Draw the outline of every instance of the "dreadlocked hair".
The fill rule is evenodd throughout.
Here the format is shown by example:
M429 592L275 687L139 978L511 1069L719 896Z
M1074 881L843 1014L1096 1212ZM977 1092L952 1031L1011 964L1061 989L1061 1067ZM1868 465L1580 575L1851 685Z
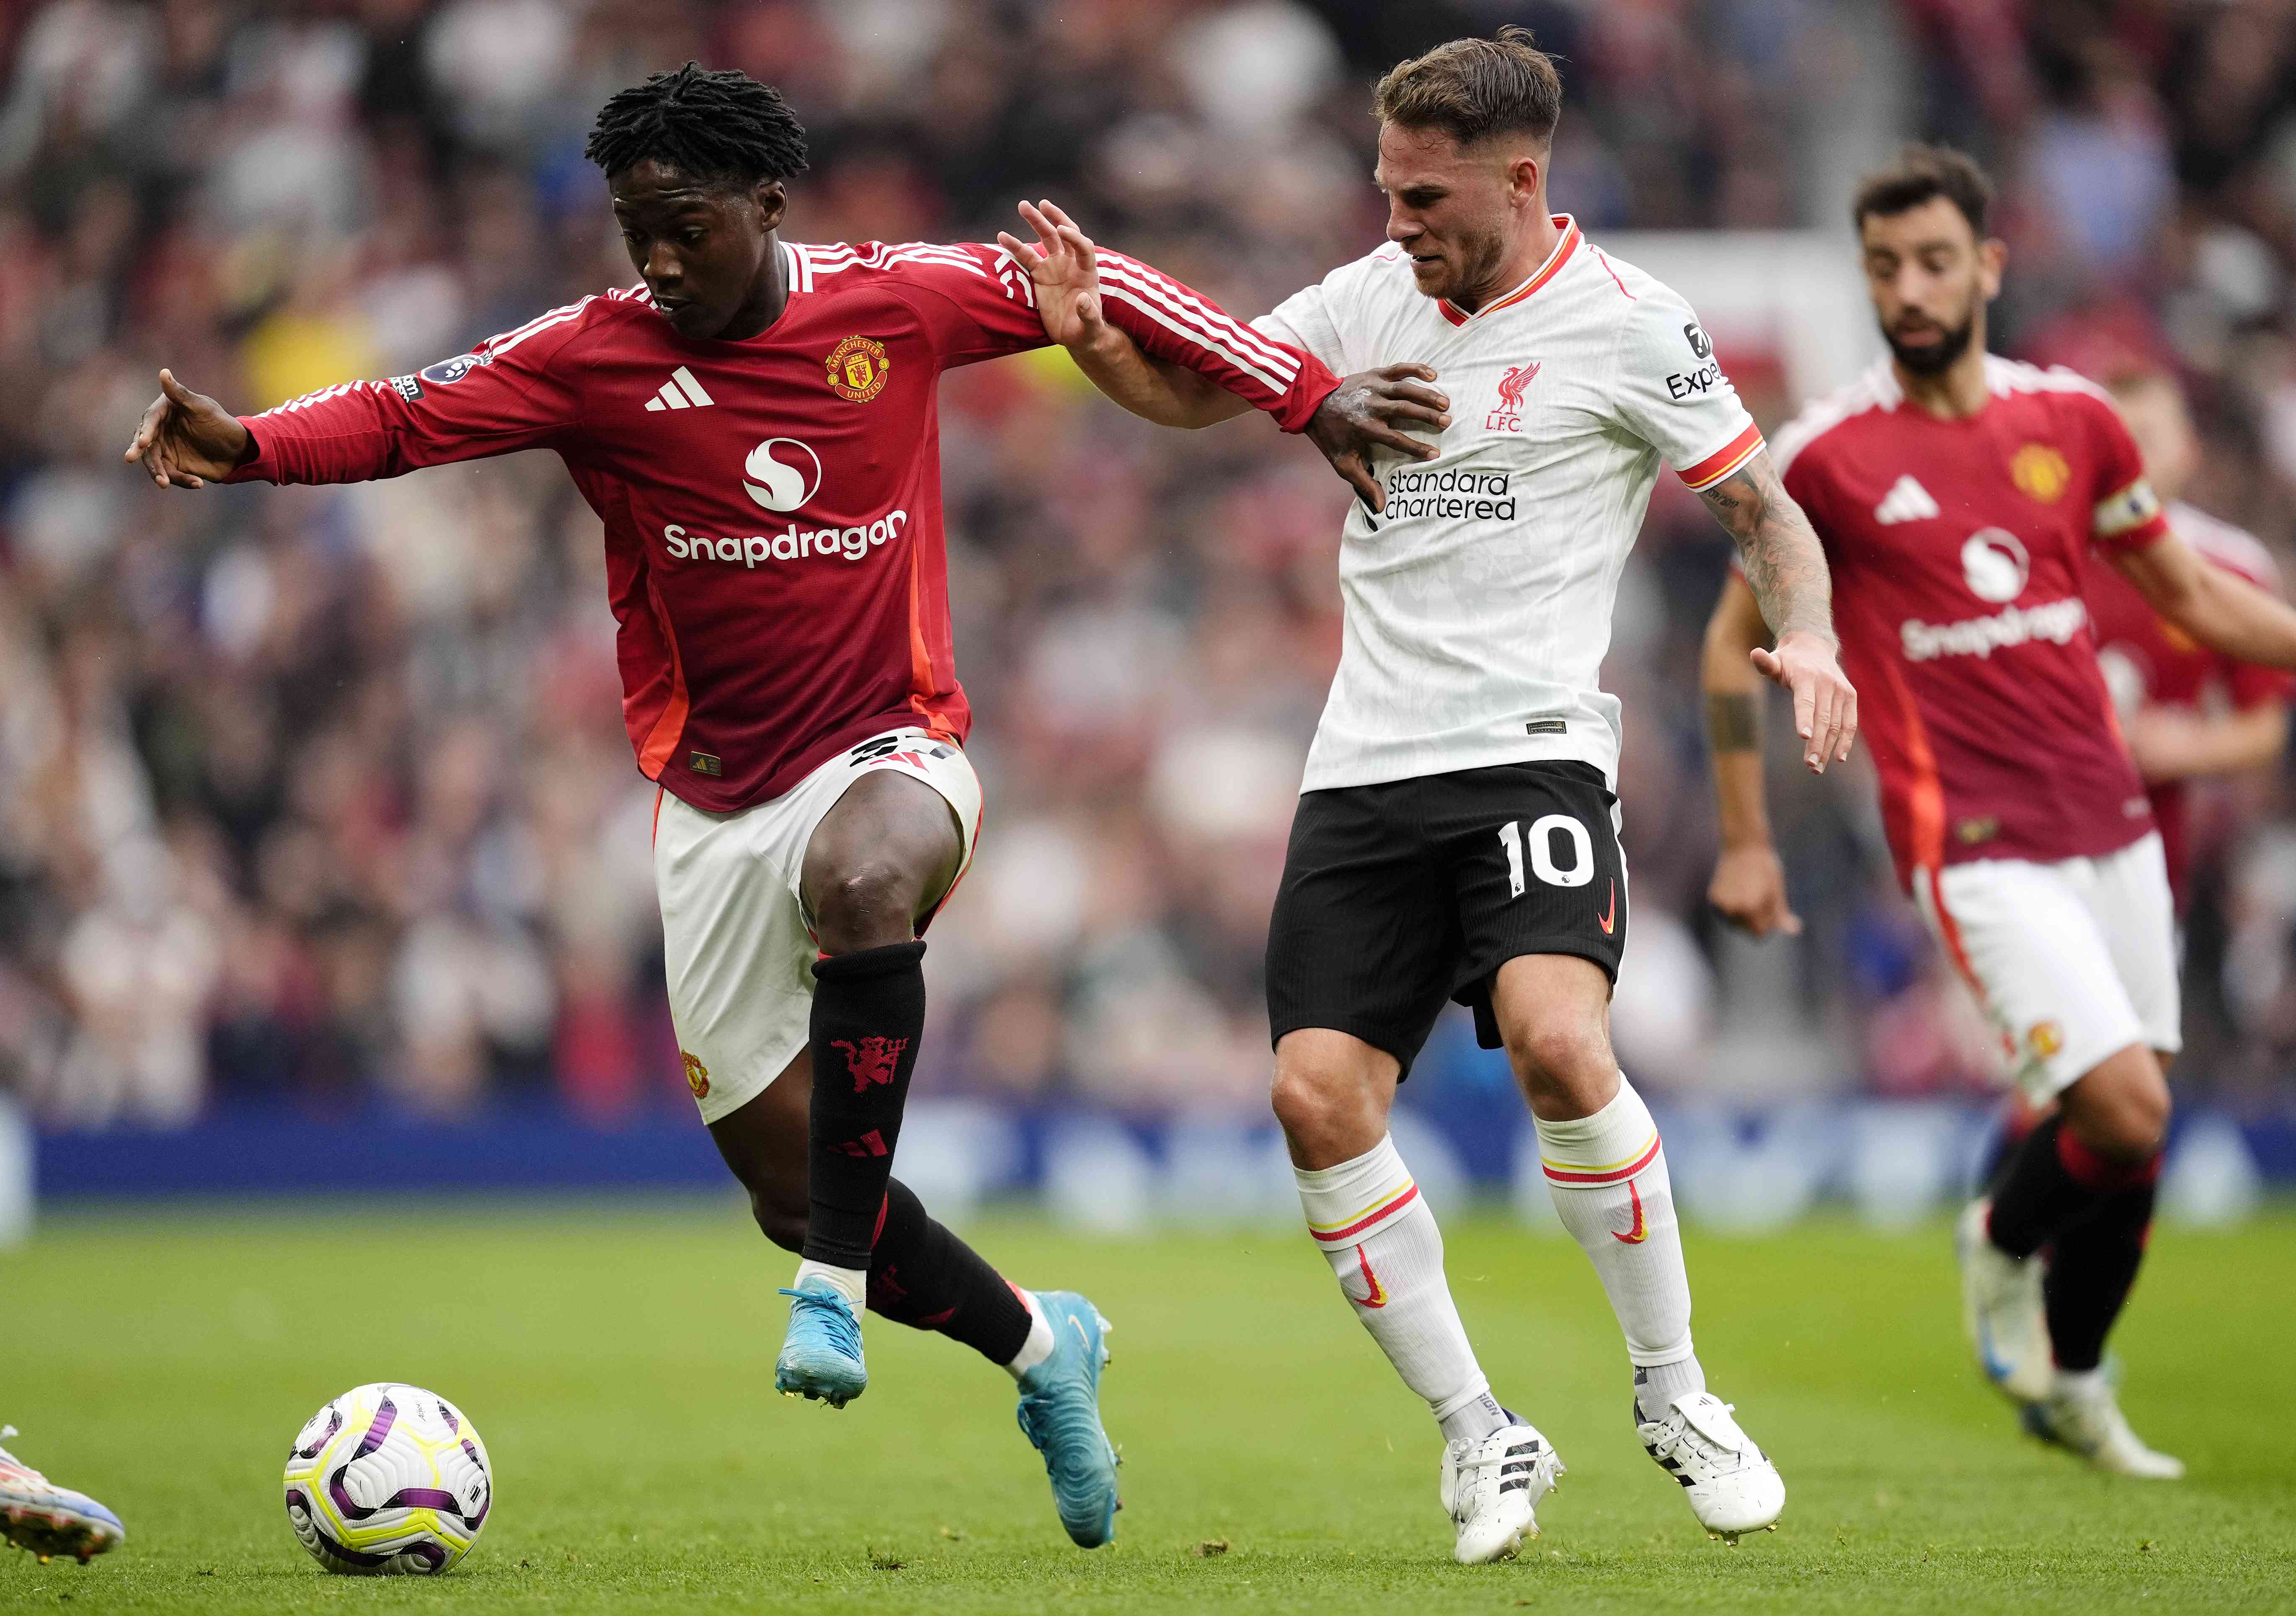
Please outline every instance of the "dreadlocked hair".
M599 112L586 143L584 155L611 176L650 158L696 180L747 185L793 176L808 168L806 133L778 91L736 70L705 70L691 61L680 69L658 73L610 97Z

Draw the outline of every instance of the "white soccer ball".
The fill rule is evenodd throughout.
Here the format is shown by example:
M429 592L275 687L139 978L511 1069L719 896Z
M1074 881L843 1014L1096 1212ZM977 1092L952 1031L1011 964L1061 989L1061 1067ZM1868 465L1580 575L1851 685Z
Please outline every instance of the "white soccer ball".
M290 1523L305 1548L329 1571L352 1575L435 1574L454 1567L471 1548L488 1518L492 1504L491 1470L485 1445L470 1421L443 1398L413 1385L382 1382L359 1386L323 1406L302 1428L286 1463L283 1494Z

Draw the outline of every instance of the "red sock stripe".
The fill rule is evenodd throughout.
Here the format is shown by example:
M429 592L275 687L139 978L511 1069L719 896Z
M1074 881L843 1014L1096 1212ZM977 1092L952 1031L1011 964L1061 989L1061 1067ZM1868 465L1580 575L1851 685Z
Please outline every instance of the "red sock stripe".
M881 1199L881 1206L874 1223L871 1242L873 1248L882 1237L890 1210L890 1196L889 1193Z
M2104 1155L2080 1141L2069 1128L2060 1127L2056 1138L2056 1151L2061 1165L2075 1182L2094 1191L2107 1192L2135 1188L2158 1181L2163 1156L2158 1152L2140 1162Z
M1599 1185L1628 1180L1648 1168L1662 1148L1662 1141L1654 1134L1647 1149L1633 1161L1616 1169L1600 1171L1581 1171L1566 1168L1560 1168L1550 1162L1541 1162L1546 1177L1554 1182L1578 1186Z
M1359 1220L1342 1228L1328 1231L1311 1228L1310 1233L1319 1243L1337 1245L1353 1243L1386 1220L1399 1213L1418 1198L1418 1188L1414 1181L1397 1198Z

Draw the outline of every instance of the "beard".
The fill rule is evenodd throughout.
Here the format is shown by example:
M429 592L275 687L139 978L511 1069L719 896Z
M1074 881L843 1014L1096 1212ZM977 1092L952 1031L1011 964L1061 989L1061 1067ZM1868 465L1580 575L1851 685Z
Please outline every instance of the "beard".
M1942 373L1959 359L1968 349L1973 337L1974 314L1970 315L1958 327L1946 329L1939 340L1923 347L1902 344L1895 333L1885 326L1882 332L1897 362L1915 375L1932 376Z
M1426 295L1464 304L1480 294L1485 298L1498 295L1509 289L1490 284L1505 256L1505 242L1496 232L1480 237L1469 237L1460 242L1453 263L1443 265L1437 283L1423 288Z

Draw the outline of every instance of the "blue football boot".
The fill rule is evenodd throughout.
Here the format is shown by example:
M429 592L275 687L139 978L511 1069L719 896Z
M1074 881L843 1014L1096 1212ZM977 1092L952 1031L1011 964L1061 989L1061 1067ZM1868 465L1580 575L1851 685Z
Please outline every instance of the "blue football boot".
M1101 1423L1097 1400L1100 1374L1110 1356L1104 1341L1111 1326L1086 1299L1070 1292L1043 1292L1035 1295L1056 1341L1052 1355L1020 1378L1019 1426L1044 1456L1062 1523L1075 1544L1086 1548L1098 1547L1112 1539L1119 1500L1116 1472L1119 1458Z
M84 1494L56 1485L0 1448L0 1538L33 1553L44 1564L56 1554L70 1554L83 1563L124 1542L123 1524L110 1509ZM0 1440L17 1434L12 1426L0 1426Z
M793 1290L784 1289L779 1293L792 1298L788 1330L776 1364L775 1388L785 1394L819 1399L840 1408L863 1393L867 1383L859 1319L851 1305L825 1280L816 1276Z

